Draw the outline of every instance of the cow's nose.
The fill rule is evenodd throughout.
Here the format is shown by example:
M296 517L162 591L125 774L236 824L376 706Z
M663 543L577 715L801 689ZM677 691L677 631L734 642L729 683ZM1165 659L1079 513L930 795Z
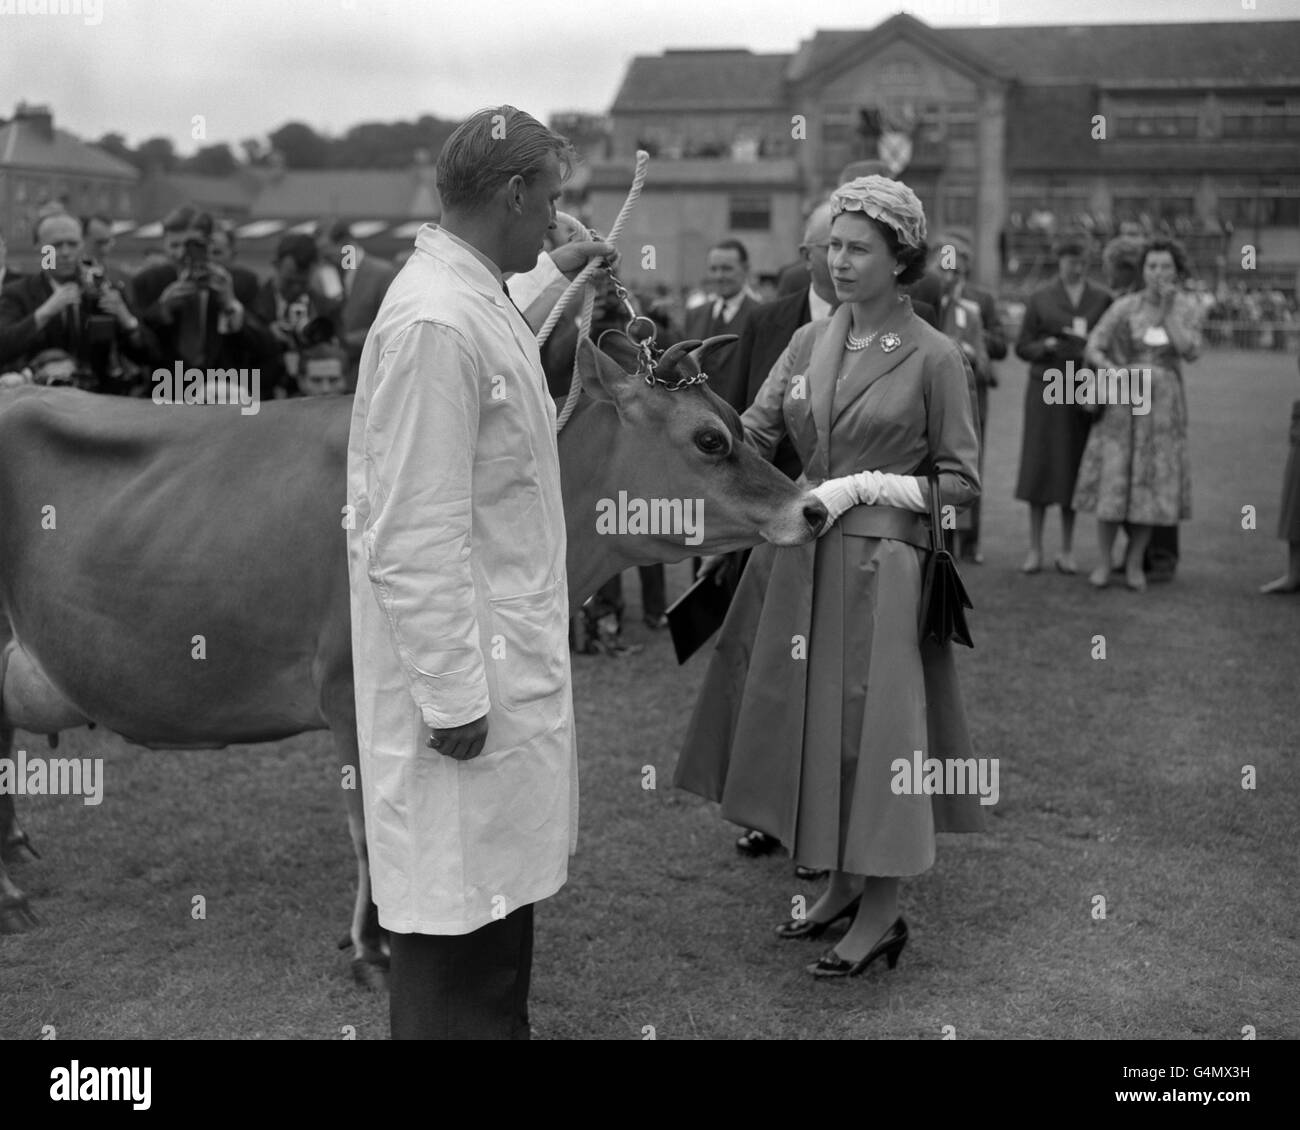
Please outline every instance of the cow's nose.
M803 507L804 518L814 535L818 534L828 519L828 513L824 504L814 496L810 501L806 502Z

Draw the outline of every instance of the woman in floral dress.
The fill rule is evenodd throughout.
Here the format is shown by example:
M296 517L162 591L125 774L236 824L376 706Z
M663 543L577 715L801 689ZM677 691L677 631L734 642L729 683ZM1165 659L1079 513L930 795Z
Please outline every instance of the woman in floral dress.
M1090 334L1084 356L1098 374L1098 388L1107 383L1100 375L1107 369L1129 370L1133 375L1129 388L1140 389L1137 373L1150 369L1149 399L1142 414L1134 411L1136 404L1106 404L1091 431L1080 466L1073 502L1074 509L1097 513L1099 564L1088 579L1098 589L1109 582L1112 549L1120 524L1128 523L1130 532L1125 572L1127 586L1140 592L1147 587L1141 563L1154 526L1171 526L1191 516L1186 404L1180 364L1195 359L1201 343L1197 303L1178 286L1187 269L1183 249L1173 240L1154 240L1146 246L1142 260L1143 288L1115 300Z

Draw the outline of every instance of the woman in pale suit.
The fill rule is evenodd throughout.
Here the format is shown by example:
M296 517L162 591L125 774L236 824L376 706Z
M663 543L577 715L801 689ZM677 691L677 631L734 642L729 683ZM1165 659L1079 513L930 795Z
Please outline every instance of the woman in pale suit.
M819 937L835 920L852 919L846 935L809 970L819 977L854 975L883 954L892 968L907 939L907 926L898 913L899 879L927 871L935 859L935 831L982 831L980 797L896 791L899 759L972 757L951 647L919 643L918 621L929 512L926 468L937 470L942 503L962 508L979 495L978 444L967 374L958 345L916 317L900 289L918 278L925 263L925 218L916 196L900 182L873 175L842 186L833 196L829 261L840 306L831 317L799 328L743 418L746 439L770 455L788 434L833 522L816 543L792 548L758 547L750 558L709 665L678 764L674 784L721 803L724 818L778 837L801 866L831 871L828 886L804 917L777 927L781 938Z

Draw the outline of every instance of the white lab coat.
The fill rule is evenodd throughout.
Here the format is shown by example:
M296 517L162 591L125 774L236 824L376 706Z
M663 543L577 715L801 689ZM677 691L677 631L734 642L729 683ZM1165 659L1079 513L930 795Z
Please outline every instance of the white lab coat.
M392 932L465 934L561 888L576 841L577 775L568 645L565 525L555 431L556 418L532 329L518 313L487 266L435 225L419 231L415 251L387 292L361 357L348 450L348 502L355 510L347 533L357 717L370 872L381 924ZM459 726L487 713L489 726L485 749L475 760L458 762L425 745L428 727ZM540 322L566 281L545 256L535 271L511 279L512 296Z

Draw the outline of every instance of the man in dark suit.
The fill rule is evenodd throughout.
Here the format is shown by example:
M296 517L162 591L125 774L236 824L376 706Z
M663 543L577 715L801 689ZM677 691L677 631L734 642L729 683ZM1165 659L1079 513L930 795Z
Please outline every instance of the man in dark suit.
M0 231L0 290L11 283L15 282L22 277L21 273L7 267L7 245L2 231Z
M998 313L996 300L993 294L969 282L973 251L968 242L958 236L940 236L933 247L934 260L930 271L912 287L913 300L925 302L937 308L940 327L951 334L963 301L977 305L982 328L983 350L978 360L973 360L978 402L978 422L981 444L981 467L988 409L988 390L997 387L998 381L992 363L1005 358L1008 352L1007 337ZM980 503L978 498L967 511L969 526L959 539L961 558L976 564L984 561L980 547Z
M331 300L314 282L320 262L318 246L311 236L304 234L287 234L280 239L276 249L274 273L260 288L252 310L270 329L277 345L269 382L264 373L263 385L272 389L274 395L297 395L300 355L305 348L337 338L342 296Z
M52 213L39 220L35 233L44 268L39 274L12 281L0 293L0 367L17 367L46 350L61 349L75 361L77 385L90 391L125 394L131 389L130 375L121 360L124 356L146 367L157 359L157 341L133 311L121 289L112 285L95 264L83 260L84 241L81 221L66 213Z
M209 254L214 226L212 216L188 205L175 210L163 220L163 243L169 261L145 268L136 275L133 284L135 300L147 325L157 334L164 366L180 362L185 368L256 369L268 372L275 360L275 343L266 327L258 318L236 291L234 277L225 266L212 260Z
M81 218L84 241L84 253L102 268L105 276L115 288L127 295L131 294L132 275L111 261L115 242L112 219L102 214L96 213Z
M354 240L349 223L338 221L327 230L321 244L321 253L326 262L335 265L340 273L344 297L338 320L340 340L350 360L349 388L355 388L355 375L367 335L390 284L398 272L390 261L368 253Z
M741 334L758 303L748 294L749 259L747 250L739 240L727 239L720 242L709 250L707 260L707 276L715 296L711 302L700 305L687 312L685 337L689 340L705 340L716 335ZM711 365L720 372L732 356L733 349L722 349L712 354Z
M831 279L827 259L831 218L829 202L823 202L809 215L799 252L802 262L809 272L809 283L794 293L756 307L749 316L734 352L714 383L714 390L742 414L749 406L797 329L810 321L830 315L838 304ZM792 479L797 478L803 468L788 438L783 438L773 458L774 464Z
M209 252L211 261L222 266L230 273L235 297L246 307L253 307L262 282L254 271L236 262L237 254L236 236L233 222L220 220L214 223Z

